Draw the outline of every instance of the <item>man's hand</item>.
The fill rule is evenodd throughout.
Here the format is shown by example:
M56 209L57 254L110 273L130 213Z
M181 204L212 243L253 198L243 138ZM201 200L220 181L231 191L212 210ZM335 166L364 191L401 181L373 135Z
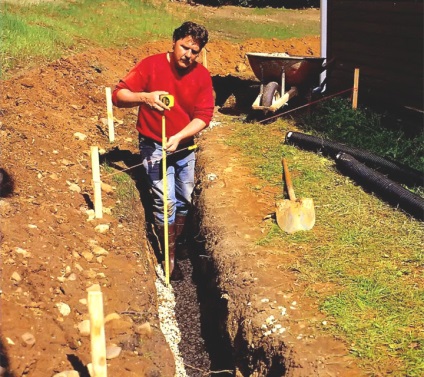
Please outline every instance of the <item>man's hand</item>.
M166 145L166 151L171 153L176 151L181 140L181 139L177 134L172 136L167 140Z
M142 102L146 105L152 109L153 109L160 111L169 110L171 109L161 101L160 102L159 96L165 94L169 94L168 92L162 91L153 91L155 92L146 93L148 92L141 93Z

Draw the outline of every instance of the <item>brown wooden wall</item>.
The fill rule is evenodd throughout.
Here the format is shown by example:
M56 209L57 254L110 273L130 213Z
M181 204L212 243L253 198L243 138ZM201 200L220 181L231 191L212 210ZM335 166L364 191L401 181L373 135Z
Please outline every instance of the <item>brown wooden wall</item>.
M359 95L359 102L375 102L384 106L411 107L422 111L424 106L423 89L424 56L423 1L405 0L390 1L384 0L370 0L366 1L350 0L328 0L327 59L336 58L333 67L328 73L328 91L333 93L353 86L354 68L360 68Z

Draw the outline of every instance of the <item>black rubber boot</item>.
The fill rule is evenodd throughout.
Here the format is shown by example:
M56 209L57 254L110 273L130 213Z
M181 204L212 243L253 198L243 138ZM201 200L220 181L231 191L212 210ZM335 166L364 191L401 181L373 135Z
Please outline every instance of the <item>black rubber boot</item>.
M185 226L187 218L187 215L177 214L176 215L175 221L176 229L176 253L177 259L184 260L182 259L187 259L189 256L189 251L187 247L187 242L186 237Z

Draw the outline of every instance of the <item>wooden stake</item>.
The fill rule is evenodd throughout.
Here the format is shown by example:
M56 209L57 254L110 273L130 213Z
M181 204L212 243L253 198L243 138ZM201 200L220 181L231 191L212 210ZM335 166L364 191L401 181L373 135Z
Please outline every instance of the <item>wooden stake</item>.
M358 96L359 78L359 68L356 68L354 72L354 85L353 90L352 107L353 109L357 109L358 100Z
M202 59L202 63L205 68L207 68L207 53L206 48L203 48L202 53L203 51Z
M111 89L110 87L106 87L106 92L107 112L108 129L109 135L109 142L113 143L115 139L114 132L113 109L112 104L112 98Z
M106 351L106 347L104 325L103 303L102 292L100 291L88 291L88 306L90 319L91 349L93 377L107 377Z
M102 199L100 174L99 157L99 152L97 146L91 146L91 154L92 170L92 174L94 189L94 202L95 218L103 218L102 211Z

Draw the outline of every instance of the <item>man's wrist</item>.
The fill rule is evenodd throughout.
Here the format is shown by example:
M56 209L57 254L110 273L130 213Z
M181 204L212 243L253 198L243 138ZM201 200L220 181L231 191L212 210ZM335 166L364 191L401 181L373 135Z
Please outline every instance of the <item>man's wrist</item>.
M142 103L146 103L147 101L147 95L145 94L148 94L144 92L140 92L139 95L139 101Z

